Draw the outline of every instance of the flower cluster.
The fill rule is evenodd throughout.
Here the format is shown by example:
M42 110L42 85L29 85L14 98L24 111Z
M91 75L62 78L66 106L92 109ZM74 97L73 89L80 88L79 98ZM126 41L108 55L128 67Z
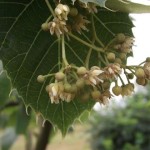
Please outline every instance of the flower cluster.
M109 90L110 86L110 84L108 78L106 74L110 73L111 75L109 79L112 78L116 77L120 72L120 68L116 64L116 66L112 64L108 67L106 67L103 69L97 66L94 66L89 69L86 68L82 66L81 67L69 66L68 66L62 71L55 73L55 82L50 84L46 86L46 90L48 93L52 104L53 103L57 104L61 101L65 101L68 102L72 101L76 97L84 101L84 100L88 100L90 97L96 101L98 101L103 104L106 104L111 96L111 94ZM37 79L39 82L43 82L46 78L48 75L45 76L39 75ZM87 94L87 90L88 92L90 94Z
M58 4L54 10L53 15L54 17L52 21L43 23L41 26L41 28L45 31L50 31L51 36L52 35L55 34L58 38L62 35L66 34L70 31L78 31L76 32L81 33L81 30L85 30L88 31L86 25L90 23L83 14L79 12L77 8L73 6L69 7L68 5L63 5L65 4L58 3ZM89 7L82 7L89 10L89 14L91 12L96 12L97 10L94 4L93 3L89 3L87 6ZM80 4L81 6L81 2L79 2Z
M120 33L116 34L114 38L106 45L100 40L95 28L94 23L94 17L91 18L91 24L89 20L86 19L90 16L87 14L92 13L92 17L93 13L97 13L98 11L94 3L84 3L80 1L74 1L73 5L69 4L69 5L62 4L59 2L66 3L63 1L56 1L56 8L53 10L50 5L49 8L54 18L51 20L49 20L41 26L44 31L49 31L51 35L56 35L60 39L61 45L60 44L62 59L60 63L61 68L57 73L44 75L39 75L37 78L38 82L44 82L48 77L52 76L54 77L54 81L46 86L46 90L52 103L58 104L63 101L68 102L78 99L84 102L90 99L92 99L102 104L107 104L110 98L114 95L119 96L119 95L126 96L131 95L134 91L134 85L131 80L135 77L136 79L136 83L140 85L145 86L150 78L150 58L148 58L142 63L138 65L134 65L128 66L127 61L128 57L132 54L132 47L134 43L134 37ZM71 62L68 62L66 53L65 48L66 45L65 40L65 35L69 36L75 39L86 46L89 47L89 51L85 59L85 62L83 66L77 66ZM92 36L86 37L88 35L84 35L84 40L74 34L74 30L75 31L81 34L84 31L89 31L88 24L92 26L90 28L93 32ZM98 59L96 65L92 63L89 63L91 58L91 54L93 50L97 50ZM122 73L126 77L126 81L124 83L124 78L122 78ZM112 82L114 82L115 86L111 87ZM88 42L91 40L93 42Z
M118 33L116 40L116 44L114 45L114 49L118 50L118 51L126 53L130 53L131 52L134 41L135 40L131 37L125 36L124 34L120 33L119 35Z

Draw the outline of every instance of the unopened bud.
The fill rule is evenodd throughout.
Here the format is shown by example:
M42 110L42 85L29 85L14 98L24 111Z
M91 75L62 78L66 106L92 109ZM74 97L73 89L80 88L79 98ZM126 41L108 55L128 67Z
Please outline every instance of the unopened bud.
M101 95L100 91L96 90L95 90L91 92L91 95L94 100L98 100L99 99Z
M115 61L115 54L110 52L110 53L107 54L107 57L108 61L113 62Z
M85 83L84 79L78 79L76 82L76 84L77 88L82 89L84 87Z
M42 30L44 31L48 31L49 29L49 24L47 23L43 23L41 26Z
M64 86L64 88L65 92L70 93L71 92L71 88L72 88L70 84L69 83L65 83Z
M119 96L120 95L122 91L122 87L121 87L117 85L112 88L112 92L117 96Z
M45 81L45 77L43 75L39 75L37 78L37 80L39 83L43 83Z
M80 75L85 75L87 73L87 69L84 67L79 67L77 70L77 74Z
M118 43L120 43L124 42L126 37L123 33L118 33L120 34L117 34L116 38Z
M63 72L57 72L55 75L55 79L59 81L62 81L64 79L65 75Z
M143 69L141 68L139 68L135 70L135 74L137 78L144 78L145 77L145 73Z
M74 17L75 16L77 16L78 12L79 11L75 8L71 8L69 14Z

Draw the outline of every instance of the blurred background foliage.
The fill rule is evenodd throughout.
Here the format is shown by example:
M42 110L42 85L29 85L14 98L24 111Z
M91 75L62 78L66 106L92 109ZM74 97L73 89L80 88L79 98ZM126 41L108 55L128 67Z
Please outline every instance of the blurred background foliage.
M15 88L13 91L11 88L11 84L10 80L7 75L7 73L3 70L3 66L1 60L0 63L0 149L3 150L8 150L15 141L16 140L18 135L22 134L27 135L28 131L27 129L28 127L31 116L32 115L28 116L27 117L24 104L22 103L21 96L20 98Z
M129 99L122 100L124 104L122 107L113 106L112 108L103 109L99 112L94 112L92 118L91 116L90 123L91 127L89 131L90 131L91 138L90 138L92 150L150 150L150 97L150 86L148 86L146 91L139 92L132 97L128 98Z

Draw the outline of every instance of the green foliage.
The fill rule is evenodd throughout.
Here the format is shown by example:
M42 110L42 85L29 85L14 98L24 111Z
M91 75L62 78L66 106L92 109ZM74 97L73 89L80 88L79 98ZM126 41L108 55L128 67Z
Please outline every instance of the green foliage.
M95 4L100 6L111 10L112 11L118 11L130 13L146 13L150 12L150 6L145 6L147 5L136 3L138 2L133 2L129 0L79 0L82 2L86 4L86 6L88 2L90 2L95 3ZM73 4L76 0L72 0Z
M125 108L117 108L115 107L108 112L104 114L95 113L94 118L91 123L91 127L90 131L92 135L91 136L91 141L92 149L95 150L111 150L115 149L124 150L146 150L150 149L150 125L149 127L150 120L150 116L148 115L150 112L150 94L148 93L145 95L141 93L140 94L136 94L132 99L126 100L127 102Z
M89 2L94 3L102 7L105 7L105 4L107 0L79 0L82 2L86 4L86 6ZM72 0L74 4L74 2L77 0Z
M143 4L139 4L138 2L133 2L130 0L107 0L106 3L106 7L107 7L114 11L118 11L118 10L122 12L133 13L146 13L150 12L150 7L149 5L147 6Z

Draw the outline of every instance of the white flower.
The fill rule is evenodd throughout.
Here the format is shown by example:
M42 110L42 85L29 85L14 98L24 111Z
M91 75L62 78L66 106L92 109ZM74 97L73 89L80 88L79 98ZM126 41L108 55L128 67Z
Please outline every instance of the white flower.
M103 80L98 76L104 72L105 71L102 71L99 67L95 66L93 66L84 76L83 78L85 79L87 84L92 84L90 85L94 86L100 83L101 82L103 82Z
M57 82L59 83L50 83L52 84L48 85L47 90L48 91L51 102L52 103L58 104L60 100L64 101L69 102L74 99L75 95L76 94L64 92L64 86L62 82Z
M54 103L58 104L59 102L59 100L58 87L59 89L58 84L53 83L49 85L49 98L50 96L51 103Z
M132 51L132 47L134 42L134 39L132 37L128 37L124 40L126 41L121 45L121 51L129 53Z
M105 72L106 78L113 78L113 77L117 78L117 75L120 74L121 74L122 69L121 69L119 64L117 63L113 64L110 64L105 68Z
M59 18L54 18L53 21L49 22L49 29L52 36L54 33L58 36L56 37L61 37L59 36L65 33L69 31L68 30L66 26L66 22L62 20L57 19Z
M70 11L69 7L67 5L59 4L58 4L54 11L55 11L55 13L58 18L58 19L63 20L68 20L67 15L68 17L68 14Z

